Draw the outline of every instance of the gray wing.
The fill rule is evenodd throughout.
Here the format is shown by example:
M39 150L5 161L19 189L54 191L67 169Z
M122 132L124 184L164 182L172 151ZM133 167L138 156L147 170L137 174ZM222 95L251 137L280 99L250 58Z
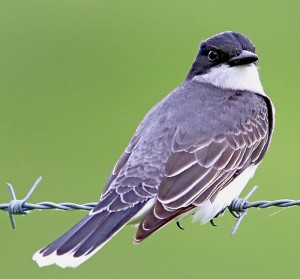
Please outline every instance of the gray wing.
M104 190L99 202L90 214L96 214L103 211L115 212L132 208L140 204L144 204L152 198L157 196L157 192L163 176L163 172L166 162L165 158L169 158L169 144L174 136L175 128L167 127L161 130L162 134L159 140L154 137L151 141L144 139L139 129L136 131L135 135L126 149L119 159L114 168L110 177L107 182ZM158 148L158 140L160 143L161 148Z
M213 200L216 194L225 187L236 177L251 164L255 164L259 163L264 155L270 140L272 128L271 110L272 110L270 103L261 96L260 100L255 110L235 127L228 128L220 127L220 132L214 135L202 133L197 135L180 131L175 136L172 148L172 153L167 162L163 178L159 187L157 200L153 208L146 216L139 226L135 241L138 242L142 240L177 216L201 204L209 199ZM230 114L229 108L227 118L235 116Z
M142 180L142 176L139 176L140 170L138 165L128 166L127 164L132 152L137 144L140 138L138 132L130 142L127 148L120 157L115 166L105 186L99 202L96 206L91 212L91 214L95 214L99 212L106 211L113 211L125 210L128 208L140 203L143 203L153 196L152 189L146 186L144 181Z
M120 157L115 165L113 170L104 187L102 194L102 196L106 193L108 189L116 178L122 168L124 167L128 160L134 148L138 142L140 138L140 134L138 128L137 131L133 137L125 150Z

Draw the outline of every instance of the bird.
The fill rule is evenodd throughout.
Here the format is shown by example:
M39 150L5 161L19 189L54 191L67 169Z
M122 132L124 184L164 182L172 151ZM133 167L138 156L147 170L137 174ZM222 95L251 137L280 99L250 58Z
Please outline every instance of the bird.
M234 199L238 197L259 166L269 147L275 124L275 111L272 101L265 93L258 74L257 62L259 58L255 51L255 47L247 36L237 32L226 31L208 38L200 43L200 48L184 81L150 110L139 125L125 150L116 163L105 185L97 205L80 221L63 235L34 254L33 259L40 267L55 264L61 267L77 267L96 253L127 224L135 225L137 229L133 243L139 243L172 221L178 221L192 214L193 220L204 224L212 220L226 209Z

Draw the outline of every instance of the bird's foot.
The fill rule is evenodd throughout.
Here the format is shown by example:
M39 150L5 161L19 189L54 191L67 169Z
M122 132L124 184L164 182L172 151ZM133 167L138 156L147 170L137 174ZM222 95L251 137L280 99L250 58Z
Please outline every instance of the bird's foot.
M184 230L186 229L182 227L179 221L177 221L176 224L179 229Z
M214 223L214 219L216 219L217 218L225 212L226 208L223 209L219 212L216 214L214 218L210 220L211 225L214 226L218 226Z

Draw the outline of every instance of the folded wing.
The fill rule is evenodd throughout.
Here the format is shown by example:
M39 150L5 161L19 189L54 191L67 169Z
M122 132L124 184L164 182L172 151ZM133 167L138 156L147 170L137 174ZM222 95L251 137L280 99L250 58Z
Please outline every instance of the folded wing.
M200 205L209 199L213 200L218 192L227 186L233 179L239 175L250 165L260 162L266 150L269 140L269 122L266 104L264 102L259 112L251 115L236 127L212 136L205 136L201 134L197 137L192 137L185 132L178 132L173 143L172 153L168 160L165 170L164 176L159 187L158 196L157 200L153 208L140 224L135 240L138 243L176 217L193 208Z

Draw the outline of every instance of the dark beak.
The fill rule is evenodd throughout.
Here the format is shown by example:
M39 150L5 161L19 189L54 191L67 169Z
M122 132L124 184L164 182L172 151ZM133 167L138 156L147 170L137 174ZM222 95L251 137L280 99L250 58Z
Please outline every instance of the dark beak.
M230 66L236 66L249 64L253 63L259 59L257 55L254 53L249 51L243 50L239 55L232 58L227 62Z

